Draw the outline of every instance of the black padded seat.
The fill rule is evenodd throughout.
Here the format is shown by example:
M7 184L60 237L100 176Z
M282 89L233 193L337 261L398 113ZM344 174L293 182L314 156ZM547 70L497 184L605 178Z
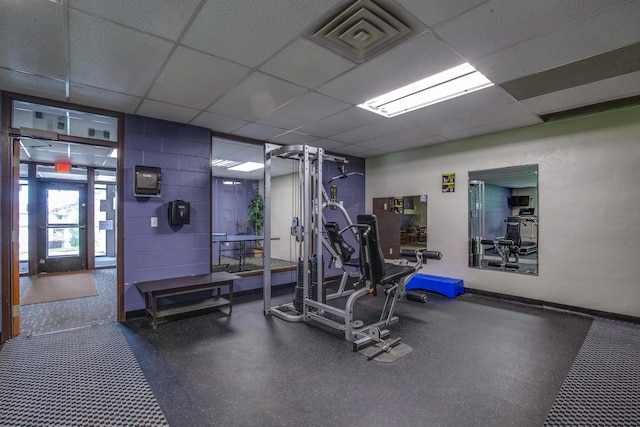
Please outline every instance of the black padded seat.
M391 283L414 272L415 270L413 266L406 266L391 264L385 264L387 267L384 275L380 281L381 284L384 285Z

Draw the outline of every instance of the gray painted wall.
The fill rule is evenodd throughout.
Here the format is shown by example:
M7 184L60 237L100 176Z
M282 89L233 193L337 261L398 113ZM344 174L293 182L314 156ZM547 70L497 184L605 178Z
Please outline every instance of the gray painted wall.
M400 187L403 194L429 194L428 214L429 249L443 251L444 258L425 267L424 273L463 279L467 287L488 291L631 316L640 316L640 219L640 106L612 111L473 138L367 159L366 164L366 204L368 213L372 211L372 198L396 193ZM466 177L469 171L537 163L539 167L539 277L468 268L467 242L468 238ZM454 171L458 177L455 193L441 193L441 176Z

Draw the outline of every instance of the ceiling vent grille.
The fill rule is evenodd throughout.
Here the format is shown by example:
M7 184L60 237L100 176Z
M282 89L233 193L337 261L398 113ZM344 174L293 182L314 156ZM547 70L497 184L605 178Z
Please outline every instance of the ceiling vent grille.
M324 17L321 24L315 26L303 35L309 39L357 63L361 63L409 38L426 31L427 27L398 4L390 1L357 0L349 6L340 8L329 15Z

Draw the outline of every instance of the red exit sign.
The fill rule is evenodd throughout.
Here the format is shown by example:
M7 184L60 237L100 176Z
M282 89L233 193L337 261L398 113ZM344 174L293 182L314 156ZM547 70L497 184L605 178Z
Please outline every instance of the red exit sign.
M56 172L61 173L71 173L71 164L69 163L56 163L55 166Z

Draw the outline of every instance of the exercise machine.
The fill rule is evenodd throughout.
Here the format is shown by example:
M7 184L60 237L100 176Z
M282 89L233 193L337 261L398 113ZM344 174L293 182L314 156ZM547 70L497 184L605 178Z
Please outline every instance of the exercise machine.
M345 173L346 158L326 154L322 148L305 145L295 145L281 146L273 144L265 144L264 215L264 313L292 322L303 321L320 323L343 333L346 340L352 341L354 352L377 343L386 353L398 345L399 339L389 341L390 332L386 328L399 320L394 314L397 302L406 298L406 284L421 267L424 257L439 259L442 255L436 252L414 251L416 262L412 265L385 264L378 237L377 218L373 215L359 215L355 224L342 205L330 200L323 186L323 161L330 161L339 163L341 174ZM298 248L297 255L297 280L295 296L292 302L271 306L271 176L272 160L277 158L297 162L300 199L299 211L294 213L291 225L291 235L295 237ZM380 289L384 289L385 300L379 319L367 325L353 317L357 300L367 296L377 296ZM344 270L338 291L328 295L325 287L323 267L326 260ZM327 222L322 214L324 208L335 208L342 214L344 226L340 227L337 222ZM346 296L346 301L343 307L328 302ZM356 282L354 289L345 289L349 278ZM358 252L347 240L347 235L357 246Z

